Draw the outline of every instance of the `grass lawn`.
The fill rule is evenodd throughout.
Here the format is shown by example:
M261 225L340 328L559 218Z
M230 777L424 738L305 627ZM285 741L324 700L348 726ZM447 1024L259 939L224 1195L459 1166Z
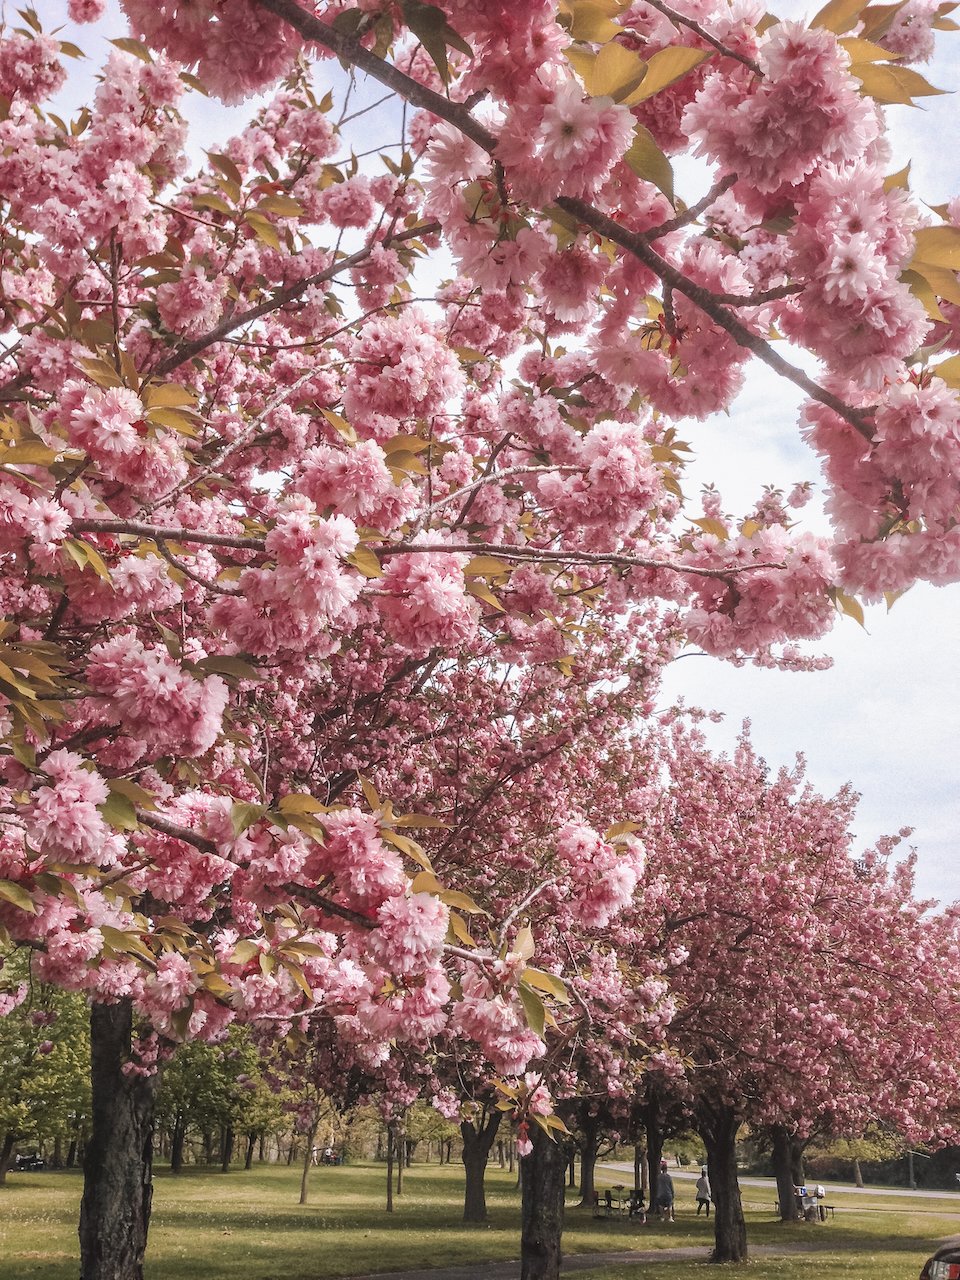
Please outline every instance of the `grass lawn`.
M175 1179L162 1169L157 1174L147 1274L151 1280L316 1280L385 1271L517 1258L519 1196L510 1176L494 1168L488 1174L489 1225L468 1227L461 1223L462 1170L420 1164L407 1172L394 1215L383 1213L384 1167L365 1165L313 1170L310 1205L297 1205L299 1170L269 1165L228 1174L189 1172ZM853 1195L840 1196L836 1221L823 1225L782 1226L772 1220L772 1194L748 1187L745 1194L750 1244L778 1247L790 1241L815 1246L816 1252L783 1257L757 1257L749 1266L749 1280L912 1280L937 1240L960 1229L957 1198L941 1201ZM76 1280L76 1219L81 1188L79 1174L11 1174L6 1188L0 1188L0 1280ZM710 1245L712 1224L693 1216L693 1191L681 1182L676 1224L643 1226L624 1220L594 1220L590 1213L571 1208L564 1240L567 1253ZM690 1273L690 1260L579 1272L585 1280L664 1280ZM617 1177L600 1173L601 1184Z

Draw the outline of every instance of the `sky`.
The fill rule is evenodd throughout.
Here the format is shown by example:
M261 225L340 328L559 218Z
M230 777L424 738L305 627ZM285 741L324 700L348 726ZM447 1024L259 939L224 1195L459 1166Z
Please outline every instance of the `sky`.
M960 685L955 668L960 652L960 584L946 588L915 587L888 612L883 606L867 610L866 630L849 618L839 618L833 633L816 651L832 657L832 669L803 675L737 667L691 653L673 664L665 677L663 704L678 700L723 712L723 722L706 727L709 739L718 749L732 746L744 720L749 720L755 745L773 767L791 763L799 751L807 760L807 776L820 791L833 792L850 780L862 797L854 830L864 845L906 826L914 829L908 843L917 846L917 890L945 902L960 899ZM750 508L766 482L788 490L797 481L819 482L819 466L795 429L800 392L756 364L730 415L690 426L697 457L684 488L691 497L707 479L717 483L728 511L743 512ZM894 151L891 173L912 161L911 188L931 206L960 193L960 148L956 147L957 99L952 94L921 100L921 108L887 108ZM111 18L91 28L66 27L61 37L73 40L91 56L78 71L68 111L87 93L91 75L106 52L105 36L123 33L115 0L111 0ZM960 34L942 33L936 58L923 72L939 88L960 90ZM242 116L205 101L195 123L194 146L213 146L238 128ZM708 186L701 166L679 165L677 189L692 203ZM33 0L47 30L66 21L66 0ZM773 0L770 9L783 18L809 19L818 7L793 0ZM803 513L803 524L820 525L815 503ZM6 4L7 18L16 24L15 5Z

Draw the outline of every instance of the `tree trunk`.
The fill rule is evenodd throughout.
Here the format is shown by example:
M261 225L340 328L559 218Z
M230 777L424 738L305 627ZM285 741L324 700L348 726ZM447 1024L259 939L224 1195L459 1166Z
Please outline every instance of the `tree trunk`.
M580 1147L581 1163L580 1206L592 1206L595 1186L595 1169L599 1147L600 1127L596 1117L586 1115L581 1122L583 1137Z
M394 1212L393 1195L393 1173L394 1151L394 1122L390 1121L387 1126L386 1146L387 1178L386 1213Z
M404 1163L404 1137L402 1131L397 1131L394 1138L394 1142L396 1158L396 1191L398 1196L403 1194Z
M235 1138L234 1130L232 1125L227 1125L222 1135L221 1156L221 1168L224 1173L228 1172L232 1161Z
M498 1166L501 1170L505 1169L506 1165L505 1145L502 1139L497 1141L498 1162Z
M302 1170L299 1204L304 1205L308 1202L309 1180L309 1174L313 1159L315 1139L319 1124L319 1114L317 1110L313 1117L310 1130L306 1136L306 1148Z
M522 1191L521 1280L559 1280L562 1257L561 1247L564 1207L564 1178L568 1156L564 1146L543 1132L538 1125L532 1124L530 1132L533 1148L531 1154L521 1159Z
M479 1130L471 1121L463 1121L460 1126L463 1142L462 1157L465 1173L465 1184L463 1222L483 1223L487 1221L487 1211L485 1197L485 1172L490 1151L498 1130L503 1113L498 1110L483 1111Z
M244 1170L251 1171L257 1139L256 1131L249 1131L247 1137L247 1146L244 1163Z
M82 1280L142 1280L152 1197L152 1153L154 1108L158 1075L125 1074L123 1068L130 1058L132 1039L132 1003L125 999L117 1004L93 1004L91 1011L92 1134L86 1148L84 1163L84 1185L79 1227Z
M178 1110L175 1120L171 1143L171 1174L178 1174L182 1172L184 1147L187 1126L183 1112Z
M714 1203L715 1245L711 1260L715 1262L745 1262L747 1255L746 1231L736 1165L736 1139L741 1121L731 1107L722 1105L715 1107L702 1107L699 1116L699 1130L708 1154L708 1172Z
M258 1162L263 1163L266 1158L266 1131L261 1131L258 1140Z
M511 1137L508 1147L507 1155L508 1157L508 1172L513 1175L515 1160L515 1143Z
M54 1140L54 1147L52 1159L52 1168L59 1170L63 1168L63 1147L61 1135L57 1135Z
M789 1134L783 1126L777 1125L772 1128L774 1172L777 1184L780 1218L782 1222L792 1222L800 1219L793 1187L800 1184L794 1183L791 1155L791 1146Z
M801 1186L805 1184L806 1180L804 1161L805 1143L801 1142L794 1136L789 1137L791 1168L794 1185Z
M863 1178L859 1160L860 1159L856 1158L853 1161L853 1174L855 1185L859 1188L863 1188L865 1184Z
M452 1139L448 1138L445 1143L445 1161L448 1166L451 1163Z
M213 1162L213 1139L211 1131L205 1131L203 1135L203 1146L204 1162L206 1166Z
M72 1169L75 1167L77 1156L77 1141L75 1138L71 1140L68 1150L66 1161L66 1169Z
M654 1104L645 1109L644 1120L647 1140L646 1149L648 1186L652 1196L657 1184L665 1139L660 1121L660 1112Z
M642 1144L638 1143L634 1147L634 1191L642 1195L645 1201L649 1206L648 1189L649 1191L648 1172L645 1157L645 1152Z
M14 1157L14 1152L17 1136L15 1130L7 1130L0 1151L0 1186L5 1185L7 1174Z

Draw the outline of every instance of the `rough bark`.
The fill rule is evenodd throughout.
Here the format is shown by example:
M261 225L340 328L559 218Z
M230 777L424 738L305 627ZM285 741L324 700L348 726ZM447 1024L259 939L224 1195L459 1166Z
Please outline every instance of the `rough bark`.
M462 1157L465 1173L464 1207L463 1222L483 1223L487 1221L487 1210L485 1198L485 1175L489 1154L500 1124L502 1112L495 1110L481 1112L479 1129L470 1121L463 1121L460 1126L463 1142Z
M178 1111L175 1119L171 1142L170 1168L172 1174L179 1174L182 1170L185 1139L187 1129L185 1117L182 1111Z
M521 1261L521 1280L559 1280L562 1257L561 1249L564 1207L564 1184L568 1153L562 1144L548 1136L537 1125L532 1125L530 1133L533 1148L531 1154L521 1158L522 1212Z
M795 1186L801 1186L805 1184L806 1178L804 1163L805 1143L798 1140L795 1136L791 1135L789 1139L790 1149L791 1172Z
M308 1202L309 1186L309 1174L313 1159L314 1145L319 1122L319 1115L315 1113L308 1133L306 1137L306 1148L302 1170L299 1204L304 1205Z
M600 1125L597 1117L585 1116L581 1121L580 1128L583 1136L580 1145L581 1167L580 1194L581 1192L580 1206L588 1206L592 1204L595 1187L595 1170L600 1140Z
M387 1181L385 1210L391 1214L394 1210L393 1197L393 1174L394 1152L394 1123L390 1122L387 1127L386 1146Z
M0 1186L5 1185L8 1171L13 1161L17 1136L15 1130L9 1130L5 1133L0 1155Z
M665 1139L660 1116L659 1110L655 1104L651 1104L644 1111L644 1122L646 1134L647 1183L652 1192L657 1184Z
M132 1004L127 1000L112 1005L94 1004L91 1011L92 1134L86 1148L84 1163L84 1186L79 1227L82 1280L142 1280L152 1197L153 1128L157 1075L124 1074L123 1068L130 1058L132 1035Z
M794 1182L791 1154L791 1145L789 1135L784 1127L777 1125L772 1128L773 1154L773 1167L777 1184L780 1218L782 1222L792 1222L800 1219L793 1187L800 1184Z
M736 1139L740 1126L740 1119L731 1107L724 1105L702 1108L698 1117L699 1130L708 1154L708 1174L713 1195L715 1244L711 1260L715 1262L741 1262L747 1259L747 1240L736 1163Z

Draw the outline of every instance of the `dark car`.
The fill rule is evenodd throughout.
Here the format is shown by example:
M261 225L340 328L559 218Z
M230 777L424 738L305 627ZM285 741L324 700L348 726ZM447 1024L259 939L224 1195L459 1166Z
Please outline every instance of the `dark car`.
M45 1168L45 1163L42 1157L37 1153L31 1153L29 1154L17 1154L14 1168L18 1171L41 1171Z
M942 1245L923 1266L919 1280L960 1280L960 1236L953 1237Z

